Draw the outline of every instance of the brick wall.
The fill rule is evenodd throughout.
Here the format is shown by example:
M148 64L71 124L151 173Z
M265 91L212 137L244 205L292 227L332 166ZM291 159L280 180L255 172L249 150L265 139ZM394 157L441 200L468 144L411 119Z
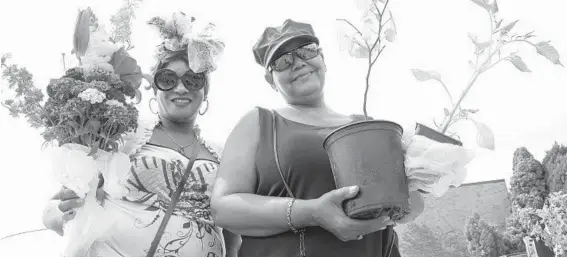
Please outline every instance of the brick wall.
M466 240L464 236L464 231L466 219L476 212L486 221L496 225L503 230L505 226L505 220L509 213L509 197L504 179L468 184L464 184L457 188L452 188L441 198L425 195L425 212L414 222L396 227L400 240L400 249L403 256L468 256Z

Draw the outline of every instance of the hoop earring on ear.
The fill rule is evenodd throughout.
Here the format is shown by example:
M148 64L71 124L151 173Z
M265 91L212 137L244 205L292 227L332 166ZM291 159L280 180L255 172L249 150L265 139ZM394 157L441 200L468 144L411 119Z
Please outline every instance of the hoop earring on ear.
M199 114L202 116L207 112L209 107L209 103L208 99L205 99L203 103L206 102L206 107L204 111L199 110Z
M158 111L153 112L155 111L152 109L152 100L156 102L157 105L157 99L155 98L151 98L149 101L149 108L151 113L158 115Z

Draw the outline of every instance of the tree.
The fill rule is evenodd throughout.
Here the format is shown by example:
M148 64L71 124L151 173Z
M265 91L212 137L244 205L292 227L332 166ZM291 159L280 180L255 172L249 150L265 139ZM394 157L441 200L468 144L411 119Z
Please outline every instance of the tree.
M542 219L541 234L545 244L553 250L556 256L561 257L567 256L567 192L557 192L555 193L551 193L543 209L539 210L538 214Z
M490 224L481 219L479 214L475 213L474 216L467 219L465 231L465 235L468 242L468 251L472 256L493 257L505 255L510 253L510 245L507 240L502 234L498 232L496 226Z
M135 17L135 11L143 0L123 0L123 6L118 10L116 14L112 15L110 19L113 27L112 32L112 36L111 38L114 43L120 43L124 44L127 50L131 49L135 46L132 45L131 38L132 31L131 30L132 21Z
M513 175L510 181L511 200L512 204L512 210L526 208L541 209L543 205L548 192L546 185L545 174L545 170L542 164L534 158L532 154L524 147L517 149L514 154L513 163Z
M557 192L562 190L567 192L567 185L565 184L567 175L567 146L559 145L555 142L553 146L550 151L547 151L542 163L546 169L546 182L550 192Z

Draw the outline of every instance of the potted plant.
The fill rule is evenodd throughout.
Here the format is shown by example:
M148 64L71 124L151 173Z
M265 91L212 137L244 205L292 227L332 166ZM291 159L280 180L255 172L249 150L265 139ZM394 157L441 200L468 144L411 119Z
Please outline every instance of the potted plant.
M410 212L409 203L409 191L404 169L404 152L401 139L402 135L402 127L398 124L391 121L379 120L372 120L367 113L366 106L371 73L374 65L386 46L386 41L393 42L396 35L395 25L392 14L388 8L388 0L358 1L359 7L364 9L363 19L364 23L363 28L359 29L352 23L344 18L336 21L348 27L348 32L338 36L342 47L348 49L351 56L368 60L368 69L366 77L366 88L363 106L364 120L359 122L355 122L339 128L329 134L324 142L324 146L329 156L335 181L337 187L356 185L360 186L359 196L344 203L345 213L352 218L361 219L370 219L388 215L396 220L401 218Z
M486 125L474 119L474 114L478 112L478 109L465 109L461 107L462 102L470 91L479 76L504 61L508 61L513 64L516 68L522 72L531 72L523 60L518 54L518 52L504 52L505 48L515 43L526 44L534 47L538 54L542 55L554 64L563 66L560 61L559 55L556 49L550 45L550 41L541 41L536 43L529 40L536 36L532 32L522 34L514 32L513 29L518 21L504 23L502 19L498 19L499 9L496 0L470 0L485 10L490 21L490 29L488 39L483 40L474 35L470 34L468 35L475 47L474 57L473 61L469 61L469 65L473 71L467 85L461 93L457 101L454 101L452 96L442 79L440 74L434 71L429 71L418 69L413 69L412 72L415 78L419 81L428 81L432 80L438 82L444 89L449 99L450 104L450 108L444 108L444 117L442 122L438 123L434 120L434 129L419 123L416 126L416 133L437 141L461 145L461 143L452 137L459 137L454 133L448 133L449 128L459 121L472 121L478 130L478 143L480 147L493 150L494 148L494 138L492 130Z

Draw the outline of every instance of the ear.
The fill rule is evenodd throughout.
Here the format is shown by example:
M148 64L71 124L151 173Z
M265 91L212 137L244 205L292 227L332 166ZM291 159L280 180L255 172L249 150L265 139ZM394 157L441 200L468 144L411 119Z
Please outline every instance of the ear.
M273 76L271 72L266 71L265 76L264 74L265 79L271 86L277 93L278 91L278 90L274 82L274 80Z

